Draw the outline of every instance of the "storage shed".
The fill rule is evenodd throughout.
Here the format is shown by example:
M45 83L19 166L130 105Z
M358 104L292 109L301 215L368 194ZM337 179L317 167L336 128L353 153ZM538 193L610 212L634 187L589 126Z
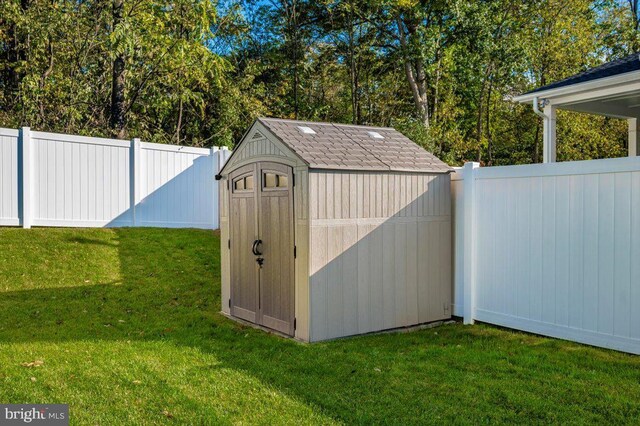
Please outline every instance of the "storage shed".
M450 167L394 129L262 118L254 121L217 177L222 180L220 210L222 257L222 309L225 314L269 328L304 341L316 341L414 325L451 318L451 232Z

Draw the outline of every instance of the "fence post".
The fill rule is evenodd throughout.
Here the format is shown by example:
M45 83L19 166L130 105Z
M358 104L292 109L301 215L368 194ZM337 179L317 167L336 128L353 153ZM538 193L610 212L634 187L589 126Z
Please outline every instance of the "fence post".
M210 153L212 164L212 175L207 177L213 182L212 189L213 190L212 197L212 229L219 229L219 192L218 181L214 180L214 176L218 173L219 169L220 157L220 152L219 147L212 147Z
M22 227L26 229L31 228L33 215L33 160L33 151L31 137L31 132L29 127L22 127L19 132L19 136L22 153L22 174L21 178L22 184Z
M140 186L140 138L135 138L131 140L130 153L130 198L131 214L132 226L137 226L136 206L139 202Z
M628 157L634 157L640 155L640 143L639 145L640 139L639 135L640 125L640 119L636 118L627 119L628 125Z
M463 176L464 182L463 186L464 232L464 305L463 313L464 319L464 324L473 324L476 307L476 264L475 235L476 231L475 220L476 201L475 186L475 171L480 165L476 162L470 162L464 164Z
M224 145L221 149L222 154L220 158L218 172L220 171L230 156L231 155L231 151L225 146Z

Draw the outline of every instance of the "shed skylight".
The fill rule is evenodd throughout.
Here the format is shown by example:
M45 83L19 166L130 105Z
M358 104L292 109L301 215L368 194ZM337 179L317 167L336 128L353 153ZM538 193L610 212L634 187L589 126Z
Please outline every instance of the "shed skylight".
M304 134L316 134L316 132L312 129L310 127L302 126L297 126L300 131Z
M384 138L380 133L373 131L369 131L367 132L370 137L377 139L384 139Z

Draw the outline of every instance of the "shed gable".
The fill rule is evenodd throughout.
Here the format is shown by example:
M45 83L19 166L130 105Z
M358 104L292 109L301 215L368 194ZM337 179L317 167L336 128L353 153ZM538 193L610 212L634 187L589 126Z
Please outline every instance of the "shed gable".
M241 141L226 165L224 167L226 173L238 167L251 162L259 160L281 162L294 166L301 162L299 158L287 147L271 135L267 129L261 129L257 122Z

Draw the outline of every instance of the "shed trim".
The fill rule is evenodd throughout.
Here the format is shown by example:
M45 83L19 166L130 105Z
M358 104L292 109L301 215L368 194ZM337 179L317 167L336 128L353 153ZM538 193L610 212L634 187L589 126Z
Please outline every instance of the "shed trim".
M455 172L455 169L439 171L434 171L419 169L391 169L369 168L354 168L343 166L319 167L315 166L313 167L309 167L309 172L329 172L333 171L340 172L359 172L377 174L381 173L390 174L416 174L416 173L433 175L440 174L449 174Z

